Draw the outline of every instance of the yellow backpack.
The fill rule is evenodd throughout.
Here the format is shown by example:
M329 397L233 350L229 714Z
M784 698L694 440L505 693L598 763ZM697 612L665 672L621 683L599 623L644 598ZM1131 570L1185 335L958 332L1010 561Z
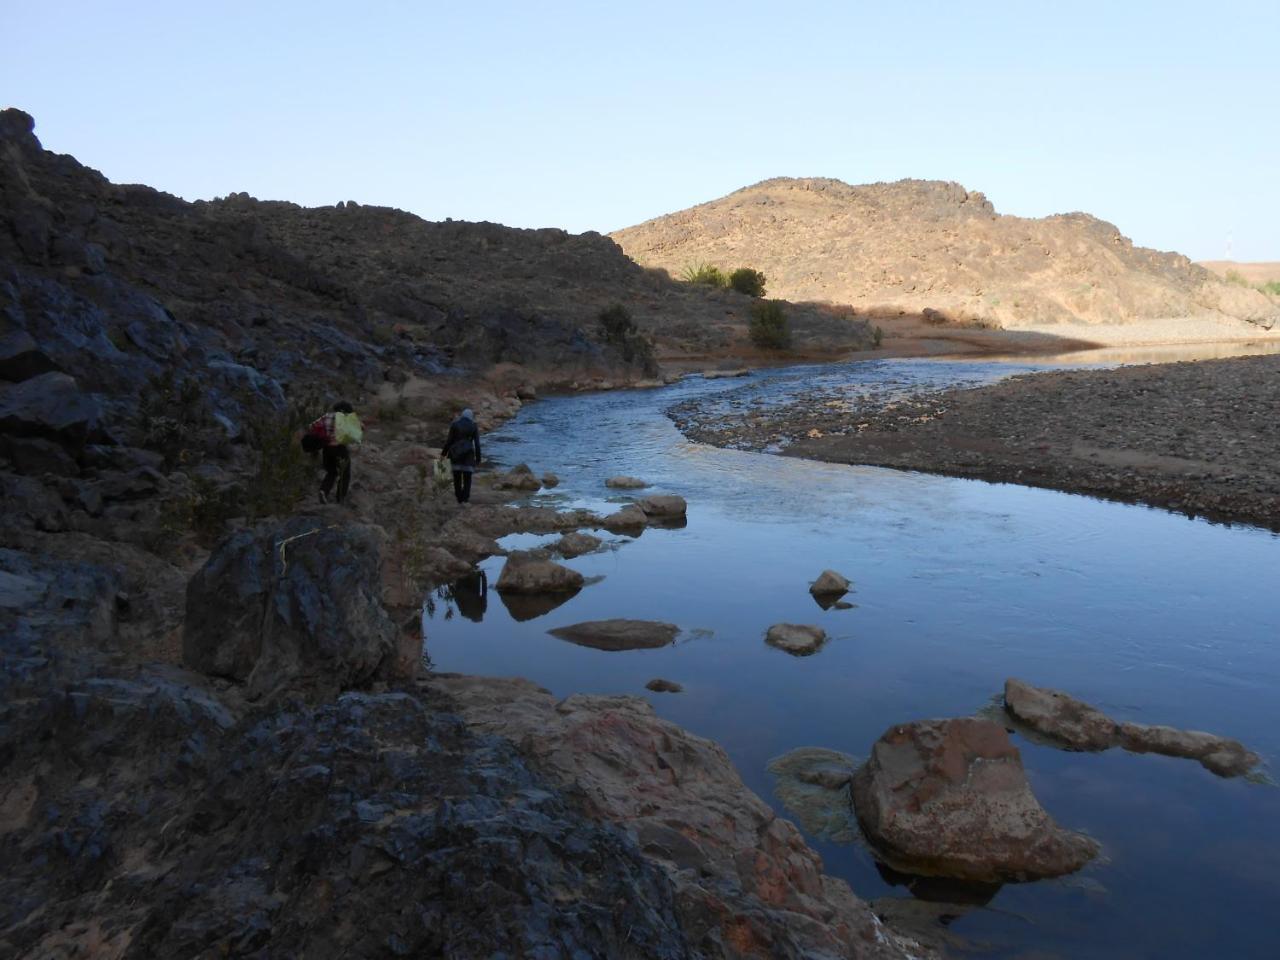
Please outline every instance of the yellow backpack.
M363 429L358 416L354 413L340 413L335 413L334 422L334 442L341 445L359 445L362 441Z

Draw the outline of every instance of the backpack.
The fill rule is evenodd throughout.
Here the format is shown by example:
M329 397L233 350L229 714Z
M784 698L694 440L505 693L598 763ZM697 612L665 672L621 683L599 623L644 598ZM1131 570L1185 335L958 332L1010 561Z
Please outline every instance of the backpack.
M340 445L358 445L362 442L363 432L362 424L355 413L339 413L334 414L333 436L335 442Z

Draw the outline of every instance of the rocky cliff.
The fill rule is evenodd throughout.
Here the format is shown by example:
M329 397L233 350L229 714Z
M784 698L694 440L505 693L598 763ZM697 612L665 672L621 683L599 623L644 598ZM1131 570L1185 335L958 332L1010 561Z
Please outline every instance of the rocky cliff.
M1245 323L1271 326L1280 318L1280 305L1257 291L1231 285L1180 255L1137 247L1113 225L1081 212L1031 219L998 214L983 194L968 191L956 183L910 180L854 186L836 180L777 178L756 184L719 199L610 234L638 263L678 273L691 264L708 263L725 268L750 266L766 273L770 294L790 299L848 304L873 315L920 314L938 324L997 325L1012 329L1043 329L1065 336L1088 336L1088 327L1146 320L1211 319L1247 335ZM1177 337L1177 323L1168 324L1170 338Z

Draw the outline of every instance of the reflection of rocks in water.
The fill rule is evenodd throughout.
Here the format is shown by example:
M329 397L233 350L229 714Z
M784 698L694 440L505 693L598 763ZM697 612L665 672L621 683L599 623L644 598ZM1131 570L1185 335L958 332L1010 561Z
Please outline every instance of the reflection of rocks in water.
M448 596L455 604L460 614L467 619L477 623L481 622L487 609L487 574L483 571L478 571L468 576L458 579L448 589Z
M676 625L662 622L620 619L590 621L551 630L550 634L578 645L611 652L664 647L673 643L680 630Z
M882 879L890 885L905 887L912 897L882 897L871 902L871 907L879 918L894 929L905 932L942 953L948 948L963 953L989 954L994 951L994 945L975 941L957 934L948 928L954 921L989 904L1002 887L1002 883L985 883L902 873L877 861L875 865Z
M822 595L814 594L813 598L816 604L823 610L847 610L856 608L857 605L845 600L827 595Z
M849 784L857 761L849 755L824 748L803 747L792 751L771 761L767 770L777 778L775 793L789 812L809 834L829 841L850 843L858 841L860 836L851 802Z
M549 613L573 598L581 590L573 590L542 594L521 594L498 591L498 596L511 617L518 622L528 621Z
M681 529L688 526L687 516L683 515L666 517L662 516L652 516L648 518L648 525L653 528L658 529Z
M904 887L917 899L933 903L970 906L986 906L1005 885L999 882L982 882L961 880L947 877L925 876L903 872L877 861L876 868L881 877L890 885Z

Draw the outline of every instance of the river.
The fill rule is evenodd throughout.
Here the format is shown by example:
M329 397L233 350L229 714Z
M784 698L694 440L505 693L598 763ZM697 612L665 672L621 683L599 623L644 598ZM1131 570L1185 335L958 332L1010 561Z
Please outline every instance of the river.
M767 763L797 746L826 746L861 758L892 723L988 710L1009 676L1068 691L1121 719L1206 730L1238 738L1270 761L1280 755L1280 538L1259 529L1216 525L1156 510L1045 490L873 468L825 464L699 445L684 440L664 411L679 403L747 409L817 387L857 393L988 382L1044 363L917 359L875 361L761 371L737 380L687 379L668 388L551 398L529 405L485 442L487 456L559 474L563 484L533 501L611 511L622 500L603 486L607 477L630 473L690 502L686 528L646 530L640 538L608 537L608 549L568 562L594 581L568 602L540 617L516 620L493 591L479 621L461 615L446 590L433 597L425 623L427 650L438 670L529 678L557 693L624 693L646 697L662 716L723 745L747 784L785 816ZM1016 738L1036 797L1060 823L1098 838L1105 855L1073 878L1002 887L988 903L957 918L949 928L983 957L1185 958L1275 956L1274 918L1280 905L1280 790L1270 783L1219 779L1192 761L1121 752L1069 753ZM546 634L550 628L611 616L672 621L685 631L672 647L617 653L579 647ZM808 836L830 873L844 877L864 899L912 894L880 871L865 847ZM763 643L766 627L780 621L819 624L833 637L817 655L796 659ZM806 587L826 567L854 580L849 609L820 609ZM658 676L681 683L682 694L650 694L643 685ZM502 542L513 549L555 539L523 535ZM481 566L494 582L503 560L495 557Z

